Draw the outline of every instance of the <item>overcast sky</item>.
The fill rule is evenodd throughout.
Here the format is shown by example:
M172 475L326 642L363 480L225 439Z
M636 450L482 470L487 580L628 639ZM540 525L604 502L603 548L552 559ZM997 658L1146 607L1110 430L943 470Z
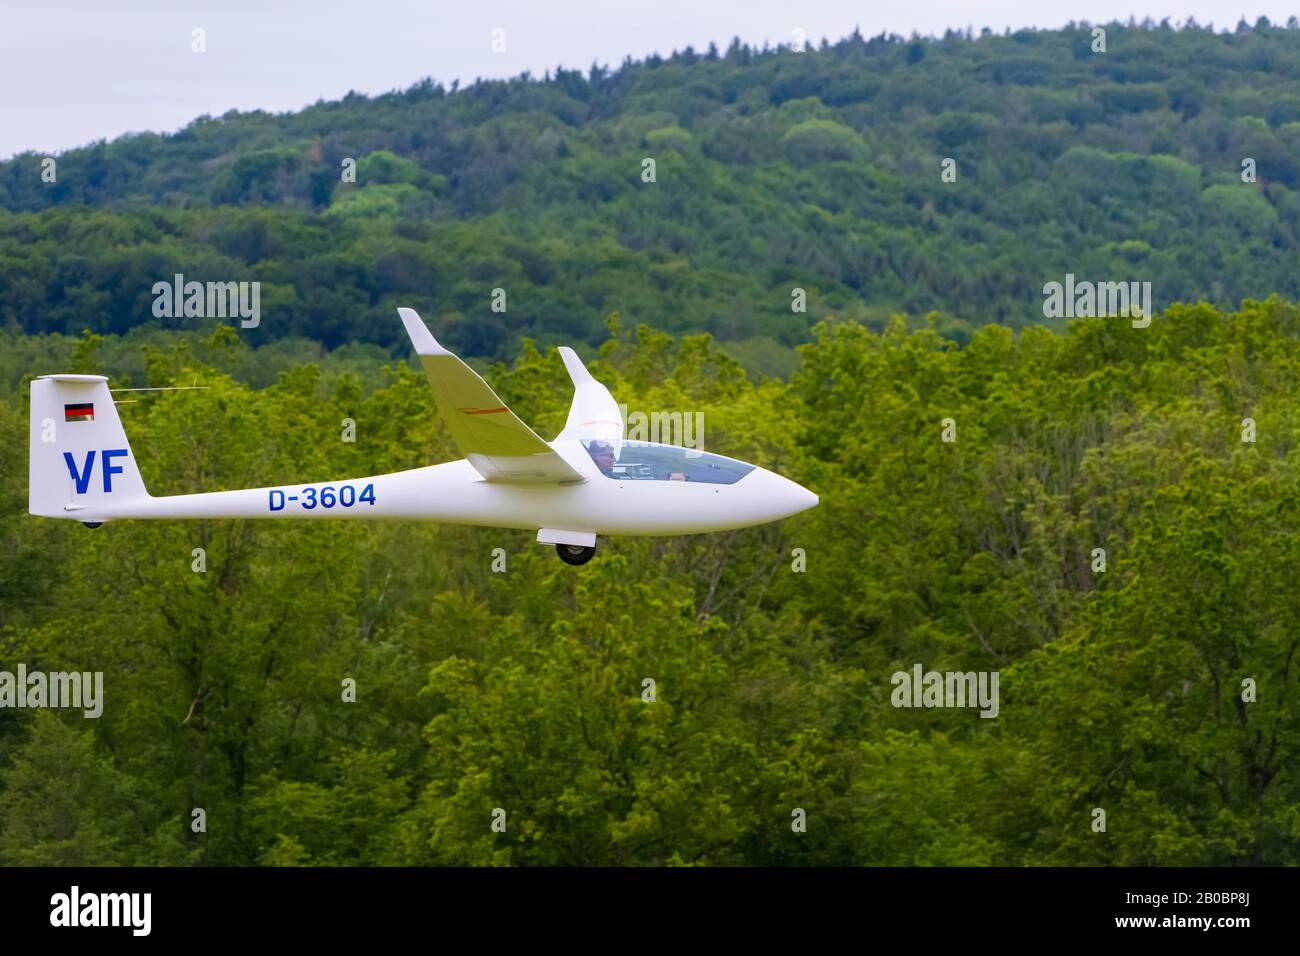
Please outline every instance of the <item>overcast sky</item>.
M231 109L297 110L320 99L336 99L351 90L374 94L404 88L428 75L442 82L511 76L530 69L536 76L557 65L586 69L594 60L616 67L623 59L715 42L723 48L735 35L752 44L789 42L792 30L802 28L812 40L839 39L857 26L868 36L882 32L940 34L948 27L1056 27L1077 19L1097 23L1134 16L1232 27L1244 15L1251 24L1260 14L1283 23L1290 14L1281 4L1230 0L1093 0L1081 4L1055 0L911 0L905 3L785 0L403 0L0 0L0 159L28 149L47 154L131 131L176 131L201 114L220 115ZM192 53L192 30L206 30L206 53ZM505 52L491 51L493 29L505 30Z

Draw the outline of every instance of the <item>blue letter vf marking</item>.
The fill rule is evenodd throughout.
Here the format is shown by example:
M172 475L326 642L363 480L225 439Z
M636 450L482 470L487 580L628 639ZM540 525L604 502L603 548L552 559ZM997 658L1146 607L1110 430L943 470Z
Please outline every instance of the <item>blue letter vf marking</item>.
M74 460L70 452L63 452L65 461L75 484L77 494L85 494L88 488L91 473L93 466L95 451L91 450L87 452L86 460L83 474L79 474Z
M64 459L74 483L77 494L85 494L88 489L96 453L93 449L86 453L85 461L80 472L71 453L63 452ZM112 493L112 475L123 473L123 468L112 463L114 458L128 456L127 449L109 449L100 451L103 475L103 489L105 493Z
M111 485L111 475L123 473L123 467L112 465L112 459L116 457L126 457L128 453L126 449L101 450L101 456L103 475L104 492L109 494L112 490Z

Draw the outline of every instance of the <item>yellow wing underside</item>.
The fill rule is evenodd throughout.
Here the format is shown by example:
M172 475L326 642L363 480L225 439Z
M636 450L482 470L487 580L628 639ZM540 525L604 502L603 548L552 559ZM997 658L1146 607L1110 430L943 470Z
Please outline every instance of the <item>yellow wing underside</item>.
M516 483L553 483L585 480L582 476L506 406L484 380L459 358L438 344L414 310L400 309L401 316L418 354L436 404L455 443L467 460L486 480Z

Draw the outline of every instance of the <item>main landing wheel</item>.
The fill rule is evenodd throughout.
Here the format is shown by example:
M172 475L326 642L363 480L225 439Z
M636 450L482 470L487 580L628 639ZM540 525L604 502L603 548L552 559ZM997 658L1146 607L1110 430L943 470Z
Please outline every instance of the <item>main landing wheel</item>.
M86 521L82 523L87 527L92 529L99 528L102 524L102 522L94 521Z
M561 560L570 565L582 565L591 560L595 553L595 547L561 544L557 544L556 549Z

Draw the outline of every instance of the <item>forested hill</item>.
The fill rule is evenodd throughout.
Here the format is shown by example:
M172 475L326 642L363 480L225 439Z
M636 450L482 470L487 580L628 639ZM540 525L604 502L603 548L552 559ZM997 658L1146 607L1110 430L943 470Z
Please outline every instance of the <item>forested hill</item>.
M1111 319L1076 319L1066 335L985 327L962 349L931 330L825 323L789 382L753 382L701 335L676 342L663 333L612 336L592 371L634 409L700 409L710 448L780 471L819 493L821 505L790 520L718 535L605 539L590 565L569 569L527 532L400 521L116 521L98 530L27 515L25 390L0 390L0 554L0 667L104 673L99 719L48 709L0 709L0 866L265 865L1300 865L1300 591L1300 307L1272 299L1225 315L1205 305L1174 307L1142 331ZM210 390L143 392L120 412L150 491L162 495L381 473L457 457L420 372L400 366L367 396L353 377L327 383L310 364L250 390L208 362L245 347L226 329L199 354L179 342L144 350L151 385L206 383ZM528 350L490 375L503 400L545 435L562 428L572 394L558 354ZM921 666L933 672L997 672L1000 710L986 719L973 707L899 707L893 678ZM89 344L76 367L116 373ZM510 814L506 833L491 828L496 807ZM807 811L807 832L792 830L792 809ZM355 443L339 440L344 417L356 423Z
M0 324L32 331L117 332L152 320L153 284L181 273L193 281L260 281L262 321L249 341L304 334L330 347L357 341L398 344L395 304L413 304L434 320L446 342L471 355L504 356L526 335L548 344L600 342L608 312L677 333L710 331L751 367L782 371L815 322L830 313L880 327L890 313L941 311L941 329L960 341L989 320L1015 326L1043 322L1042 286L1071 272L1083 279L1151 281L1155 307L1203 298L1223 305L1274 292L1300 298L1300 83L1300 33L1293 20L1287 29L1260 21L1228 32L1163 25L1108 24L1102 53L1090 27L921 39L855 36L805 50L687 50L641 62L449 89L431 81L375 98L356 95L287 115L237 114L200 119L173 136L133 135L58 156L55 182L42 182L42 156L25 154L0 166ZM795 287L807 290L807 312L791 311ZM944 158L955 159L956 182L941 180ZM493 289L506 292L506 311L492 312ZM1254 160L1257 182L1242 182L1245 159ZM356 183L341 180L348 159L355 160ZM655 160L655 182L644 182L645 159ZM163 326L193 326L199 319L162 319Z

